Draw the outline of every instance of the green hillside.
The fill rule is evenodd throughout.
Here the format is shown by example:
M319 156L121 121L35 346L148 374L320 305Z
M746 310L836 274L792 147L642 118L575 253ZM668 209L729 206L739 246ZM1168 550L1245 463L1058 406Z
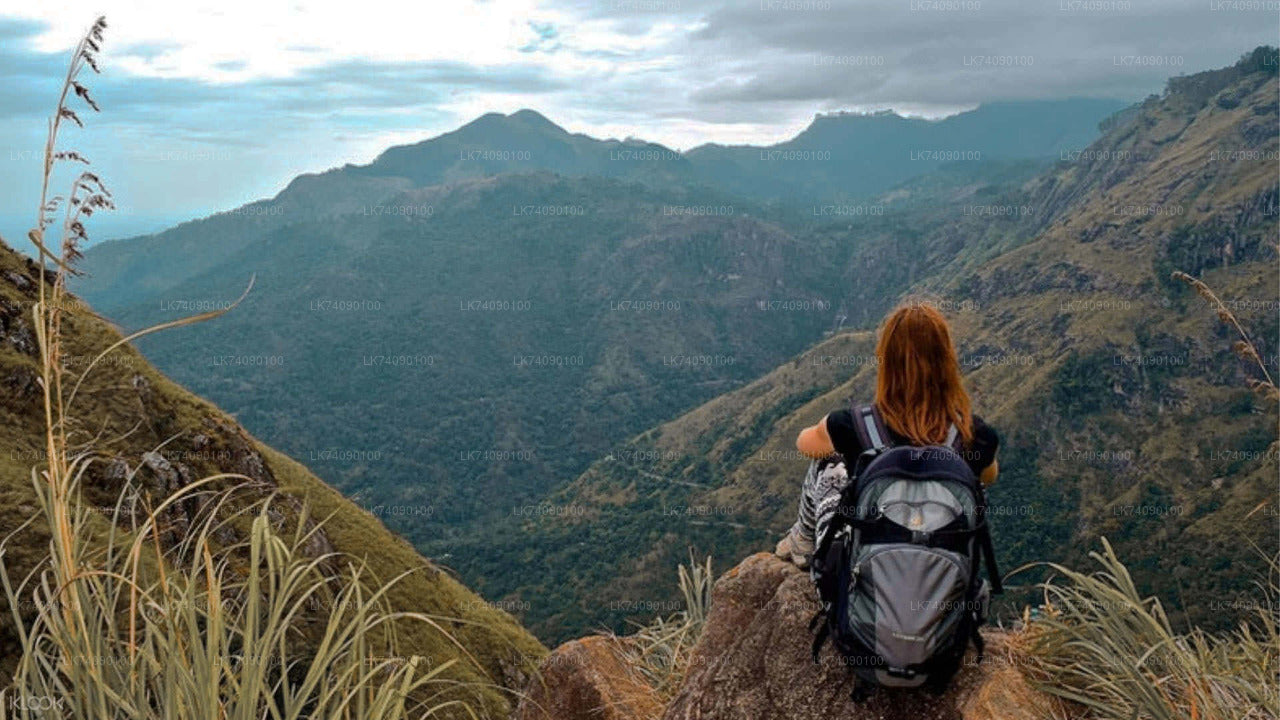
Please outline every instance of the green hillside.
M282 229L172 292L174 298L225 299L251 269L258 273L254 292L235 316L138 343L172 377L210 397L291 456L310 462L341 489L368 504L420 508L421 512L395 517L396 528L435 556L445 556L482 521L501 520L583 469L590 459L624 437L756 376L806 344L829 324L836 279L822 277L818 253L775 224L748 216L708 217L667 213L675 207L723 205L697 196L650 192L638 185L534 173L407 192L396 203L437 208L429 217L355 215ZM115 314L119 322L135 328L174 314L156 303ZM804 302L807 312L761 312L758 302ZM572 208L568 213L513 213L524 208ZM258 365L223 364L223 358L253 357ZM444 560L465 570L468 559L455 553Z
M394 610L427 613L455 620L444 624L464 650L443 634L418 623L401 629L402 649L436 663L457 660L448 677L458 685L447 694L466 701L487 717L506 717L533 666L547 651L508 614L473 594L448 573L419 556L408 543L385 528L378 518L347 500L303 466L249 436L230 416L166 379L132 348L124 347L95 369L80 392L71 441L86 444L95 438L120 438L109 443L92 442L100 457L84 481L83 492L94 511L96 531L103 533L126 476L136 469L145 492L152 498L163 497L193 480L218 472L242 473L253 479L255 494L283 493L277 507L295 512L306 502L312 518L328 518L309 548L314 553L338 551L367 563L377 578L388 579L408 571L414 572L389 594ZM48 549L48 531L38 523L17 531L38 511L31 481L32 468L42 462L44 417L40 401L38 354L31 323L38 268L0 243L0 388L0 525L13 534L6 545L5 560L10 577L21 579ZM66 319L67 371L78 375L96 353L120 337L113 328L83 306ZM0 681L6 682L19 653L9 607L0 608ZM162 516L175 541L201 508L188 499Z

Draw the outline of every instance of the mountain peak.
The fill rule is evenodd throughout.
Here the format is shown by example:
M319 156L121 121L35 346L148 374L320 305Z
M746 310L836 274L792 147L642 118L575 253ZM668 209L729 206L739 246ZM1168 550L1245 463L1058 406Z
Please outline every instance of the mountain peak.
M447 135L467 134L477 132L526 132L530 130L557 135L569 135L566 130L535 110L525 108L509 114L490 112L481 115Z
M563 131L562 127L558 125L536 110L525 108L510 114L507 119L531 125L536 125L555 129Z

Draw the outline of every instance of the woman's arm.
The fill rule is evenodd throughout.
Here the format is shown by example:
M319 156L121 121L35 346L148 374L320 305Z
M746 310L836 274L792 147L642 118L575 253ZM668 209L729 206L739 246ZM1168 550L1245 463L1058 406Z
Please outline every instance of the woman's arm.
M976 415L972 417L974 422L974 434L972 450L978 452L978 461L989 459L979 474L979 478L983 486L989 486L996 481L999 471L997 454L1000 446L1000 438L998 432Z
M827 417L825 417L815 425L802 430L797 439L796 446L800 453L810 458L819 459L832 455L835 451L826 426Z

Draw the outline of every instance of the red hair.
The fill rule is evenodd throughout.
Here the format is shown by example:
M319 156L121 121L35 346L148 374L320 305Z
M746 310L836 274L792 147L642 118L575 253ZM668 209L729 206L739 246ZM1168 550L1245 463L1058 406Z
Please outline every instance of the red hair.
M970 399L962 381L958 359L947 321L933 305L911 300L901 305L887 316L881 329L877 345L878 372L875 402L888 427L917 445L942 444L953 423L966 444L972 440L973 430Z

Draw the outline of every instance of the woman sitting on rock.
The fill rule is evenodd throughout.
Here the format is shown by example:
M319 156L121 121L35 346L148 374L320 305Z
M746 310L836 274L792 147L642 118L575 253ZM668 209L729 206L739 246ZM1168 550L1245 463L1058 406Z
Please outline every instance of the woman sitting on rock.
M997 433L970 410L970 398L963 385L957 356L946 319L933 305L914 301L902 305L889 314L880 330L876 349L878 372L874 405L889 433L888 444L924 446L949 444L957 432L962 440L962 457L985 486L995 481L999 470L996 457L999 441ZM798 519L778 544L775 553L807 569L814 549L817 525L839 501L840 494L860 456L868 449L859 439L853 407L830 413L815 425L801 431L796 446L803 455L813 458L802 488Z

